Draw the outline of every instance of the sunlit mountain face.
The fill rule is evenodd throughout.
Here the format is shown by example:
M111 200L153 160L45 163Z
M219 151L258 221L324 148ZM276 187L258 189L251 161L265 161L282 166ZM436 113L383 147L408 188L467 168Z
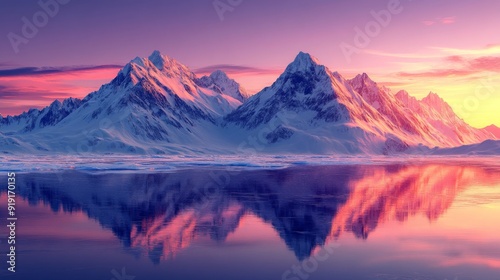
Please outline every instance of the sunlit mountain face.
M273 241L286 246L298 261L307 260L325 245L344 242L352 243L352 237L370 243L373 235L376 242L391 236L404 238L418 223L417 232L427 228L432 234L421 236L432 244L419 245L420 253L432 253L434 239L460 237L474 244L478 240L468 234L473 232L482 237L481 243L488 240L499 243L492 231L498 230L498 223L489 222L479 223L469 220L457 220L455 216L472 203L475 207L466 216L481 219L482 205L486 205L491 212L500 213L500 193L497 188L500 184L500 172L497 166L442 164L422 164L411 165L398 164L309 167L299 167L276 170L245 171L218 169L179 170L171 173L149 174L133 174L66 172L59 174L24 174L19 177L18 188L27 208L55 215L46 222L55 225L68 214L84 219L95 220L105 232L110 232L121 241L123 247L138 256L145 256L156 264L173 261L184 252L194 251L201 246L228 246L244 242L256 243ZM471 259L448 255L439 261L451 265L458 262L500 268L500 255L478 251ZM74 231L47 232L47 227L37 227L28 223L22 230L33 236L59 235L63 240L74 236ZM377 236L378 230L391 233L385 237ZM28 216L24 219L40 219L39 215ZM462 250L457 246L457 255Z

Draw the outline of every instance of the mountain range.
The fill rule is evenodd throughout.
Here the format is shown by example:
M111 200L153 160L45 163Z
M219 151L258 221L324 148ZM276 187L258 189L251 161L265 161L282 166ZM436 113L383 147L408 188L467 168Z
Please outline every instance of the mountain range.
M113 80L81 100L74 98L54 102L42 110L32 109L17 116L0 117L0 152L9 154L26 153L52 153L77 154L81 153L170 154L251 154L260 153L283 154L376 154L459 152L463 150L449 149L467 145L466 153L474 153L475 144L484 149L484 145L499 147L500 129L493 125L483 129L474 128L458 117L449 105L434 92L419 101L404 91L393 93L387 88L376 83L365 72L349 80L330 70L311 55L300 52L273 84L254 95L249 95L243 87L220 70L200 78L184 65L155 50L148 58L134 58L121 69Z

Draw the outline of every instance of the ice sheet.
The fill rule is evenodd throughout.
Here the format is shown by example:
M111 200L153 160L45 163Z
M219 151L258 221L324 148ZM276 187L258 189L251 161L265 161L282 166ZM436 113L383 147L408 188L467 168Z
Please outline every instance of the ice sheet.
M166 172L189 168L214 168L237 169L277 169L295 166L334 165L343 165L411 164L435 162L439 163L452 161L470 164L481 163L500 164L500 156L424 156L375 157L363 156L342 157L334 156L299 155L240 156L153 156L95 155L75 156L65 155L43 156L10 156L1 155L0 160L0 172L38 172L68 170L99 171Z

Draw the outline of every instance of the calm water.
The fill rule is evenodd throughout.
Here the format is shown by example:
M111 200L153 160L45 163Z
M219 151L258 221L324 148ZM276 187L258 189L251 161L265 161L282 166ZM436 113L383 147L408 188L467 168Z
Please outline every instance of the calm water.
M211 169L182 170L166 173L81 172L73 171L54 173L17 173L18 215L17 239L18 245L16 273L6 272L6 239L1 242L1 279L106 280L193 279L441 279L500 279L500 169L496 166L444 164L396 165L298 167L276 170L239 170ZM2 238L6 235L6 196L4 188L0 198L0 215ZM1 174L0 182L7 182L6 174Z

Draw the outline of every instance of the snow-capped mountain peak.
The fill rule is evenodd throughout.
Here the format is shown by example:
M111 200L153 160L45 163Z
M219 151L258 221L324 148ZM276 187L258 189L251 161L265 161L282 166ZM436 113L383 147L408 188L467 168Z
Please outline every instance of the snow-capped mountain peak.
M426 97L422 99L422 103L426 104L426 105L435 110L441 115L448 117L456 117L456 115L450 105L446 102L437 94L433 92L430 92Z
M230 79L224 71L220 70L217 70L210 74L210 78L214 79L212 80L225 81L229 81Z
M220 90L216 91L203 84L199 84L199 80L193 72L186 66L180 63L176 60L167 56L163 55L158 51L154 51L148 58L135 58L124 67L110 84L111 87L115 87L114 91L118 91L125 92L127 88L131 88L138 87L134 91L154 92L155 95L163 95L173 104L179 102L174 99L179 98L189 106L196 109L200 109L209 116L216 117L228 113L235 108L240 105L242 101L230 94Z
M164 83L166 78L171 78L183 80L195 80L195 74L186 66L180 63L176 60L160 53L159 51L154 51L149 57L145 58L137 57L132 60L122 68L113 82L116 85L128 86L137 84L142 80L148 80L156 82Z
M351 80L350 81L352 85L356 88L358 88L362 87L367 88L371 90L376 90L378 87L377 83L370 78L367 73L361 73L363 74L359 74Z
M382 85L380 85L376 82L366 73L361 73L363 74L358 74L356 77L351 80L350 81L351 85L356 88L364 88L371 92L378 91L383 91L383 92L391 95L392 97L392 94L390 94L390 89Z
M366 72L362 72L364 73L357 75L359 76L364 80L368 79L369 80L373 82L370 78Z
M164 56L157 50L155 50L148 58L158 69L162 69L164 68L167 61L168 61L168 57Z
M318 59L309 54L304 52L300 52L291 64L289 64L285 71L286 72L291 72L302 71L300 72L308 71L312 68L319 67L325 67L320 65L320 63Z
M376 82L375 82L365 73L361 74L359 74L351 80L349 80L350 84L361 94L363 95L366 93L375 94L379 94L378 91L379 91L379 87Z
M250 96L244 88L238 83L234 80L228 77L224 71L220 70L216 70L208 76L204 76L198 80L199 84L205 87L209 88L213 90L229 96L243 102L249 98Z
M178 74L183 73L190 75L192 74L189 68L182 64L176 60L166 55L161 54L160 51L156 50L148 57L149 62L155 66L158 70L166 72L173 72Z
M396 96L396 98L403 100L403 99L407 99L411 97L409 93L405 90L401 90L397 92L395 96Z
M404 90L400 90L400 91L396 93L395 98L401 102L405 107L414 112L418 112L420 109L420 103L415 97L411 96L408 92Z
M427 96L422 99L422 103L423 102L430 106L438 106L442 105L446 103L439 95L433 92L430 92Z

